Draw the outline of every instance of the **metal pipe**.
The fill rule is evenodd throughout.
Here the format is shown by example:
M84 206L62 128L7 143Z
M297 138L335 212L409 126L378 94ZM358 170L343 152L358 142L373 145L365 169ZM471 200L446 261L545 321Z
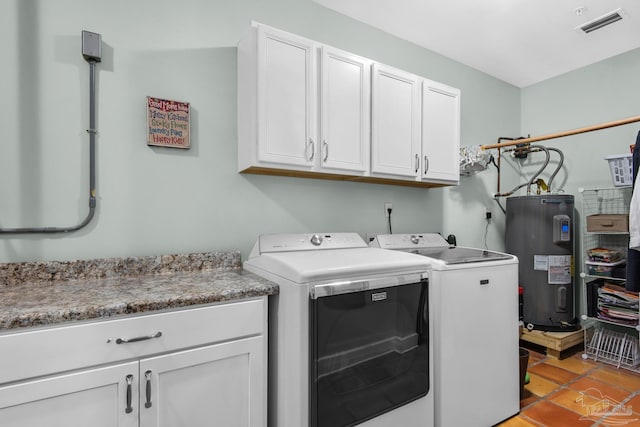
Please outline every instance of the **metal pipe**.
M555 177L562 167L564 162L564 155L562 151L558 149L553 147L549 147L538 145L534 146L527 146L528 152L547 151L553 151L558 153L560 158L558 165L550 177L546 187L548 187L547 192L551 194L551 186L553 181ZM523 148L513 148L509 149L505 149L504 152L511 152L520 150Z
M35 227L13 228L0 228L0 234L39 234L66 233L76 231L84 227L91 222L94 216L96 207L95 170L95 148L96 126L95 77L95 60L87 60L90 68L90 75L89 82L90 86L89 93L89 129L86 130L89 136L89 212L85 219L80 223L74 226L66 227Z
M564 162L564 155L562 151L556 148L548 147L549 151L553 151L558 153L560 157L559 163L555 170L549 179L548 186L548 190L549 194L552 191L551 188L552 183L555 177L562 167Z
M539 146L531 146L527 148L531 151L544 151L546 155L545 161L543 165L527 182L520 184L511 190L505 193L496 193L493 198L503 197L507 197L515 193L515 192L523 187L527 186L527 194L529 195L531 191L531 186L535 180L544 170L547 166L549 162L550 158L549 151L546 147L538 145ZM513 151L511 150L504 150L507 151Z
M531 191L531 186L535 180L544 170L547 166L550 160L550 156L549 151L546 147L540 145L535 147L538 148L544 151L546 155L545 161L543 165L532 177L529 181L527 188L527 195L530 195Z

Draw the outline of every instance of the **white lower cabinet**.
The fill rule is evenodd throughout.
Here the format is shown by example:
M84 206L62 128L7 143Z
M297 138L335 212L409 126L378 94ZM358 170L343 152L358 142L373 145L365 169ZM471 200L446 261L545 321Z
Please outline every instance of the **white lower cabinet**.
M242 340L145 359L140 362L140 401L139 406L141 427L168 427L175 426L204 427L212 424L231 427L255 427L264 425L264 417L262 405L256 405L263 397L263 391L260 386L264 368L260 355L264 344L261 336Z
M7 427L132 427L138 426L137 411L127 412L127 393L130 393L131 403L138 400L138 386L128 388L127 383L127 376L132 380L137 373L138 362L131 362L123 364L60 375L38 380L0 387L0 426Z
M189 334L189 328L231 329L239 336L224 340L225 334L213 331L207 341L185 349L172 348L172 340L160 341L166 334L158 336L152 335L118 344L109 336L106 341L123 353L112 355L114 359L125 359L67 372L47 372L39 377L0 384L0 426L5 427L205 427L213 424L228 427L266 427L266 297L259 299L196 309L195 320L211 318L224 321L211 324L189 323L189 310L134 318L129 324L126 320L99 322L85 326L80 335L69 332L74 341L90 332L85 328L95 325L97 334L111 322L119 322L113 336L127 336L140 318L148 316L147 322L157 321L154 330L171 331L170 323L183 322L184 334L202 337L203 333ZM47 366L47 353L54 354L56 348L66 343L47 339L46 332L56 333L57 327L32 336L40 342L36 345L8 348L14 344L24 343L24 337L7 335L0 337L0 354L9 351L19 355L21 351L40 347L41 364ZM9 358L9 365L20 357ZM54 349L48 353L46 347ZM180 325L173 325L178 331ZM224 313L224 318L216 317Z

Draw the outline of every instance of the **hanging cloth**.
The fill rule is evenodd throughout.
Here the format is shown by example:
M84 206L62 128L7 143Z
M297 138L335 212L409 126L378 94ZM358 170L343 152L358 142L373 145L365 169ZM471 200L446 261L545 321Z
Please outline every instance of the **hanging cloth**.
M640 131L636 139L636 144L633 151L633 192L630 204L629 219L629 227L630 237L626 271L626 290L640 292L640 183L637 182L640 165Z

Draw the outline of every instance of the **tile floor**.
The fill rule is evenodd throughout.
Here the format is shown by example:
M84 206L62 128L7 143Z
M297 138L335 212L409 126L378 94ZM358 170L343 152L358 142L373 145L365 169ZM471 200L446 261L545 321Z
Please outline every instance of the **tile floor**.
M610 427L640 427L640 374L591 360L582 360L582 348L578 346L561 360L545 355L543 349L527 346L530 353L528 368L530 383L526 385L520 404L521 413L500 424L499 427L527 427L531 426L560 427L587 426Z

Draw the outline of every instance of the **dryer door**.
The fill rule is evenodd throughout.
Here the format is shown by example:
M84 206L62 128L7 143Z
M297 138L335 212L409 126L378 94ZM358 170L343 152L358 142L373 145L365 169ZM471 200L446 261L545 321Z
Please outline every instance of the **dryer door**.
M429 391L429 344L428 281L425 279L416 283L322 297L310 300L311 308L310 312L311 344L310 358L311 376L310 387L311 427L336 427L351 426L375 417L426 395Z

